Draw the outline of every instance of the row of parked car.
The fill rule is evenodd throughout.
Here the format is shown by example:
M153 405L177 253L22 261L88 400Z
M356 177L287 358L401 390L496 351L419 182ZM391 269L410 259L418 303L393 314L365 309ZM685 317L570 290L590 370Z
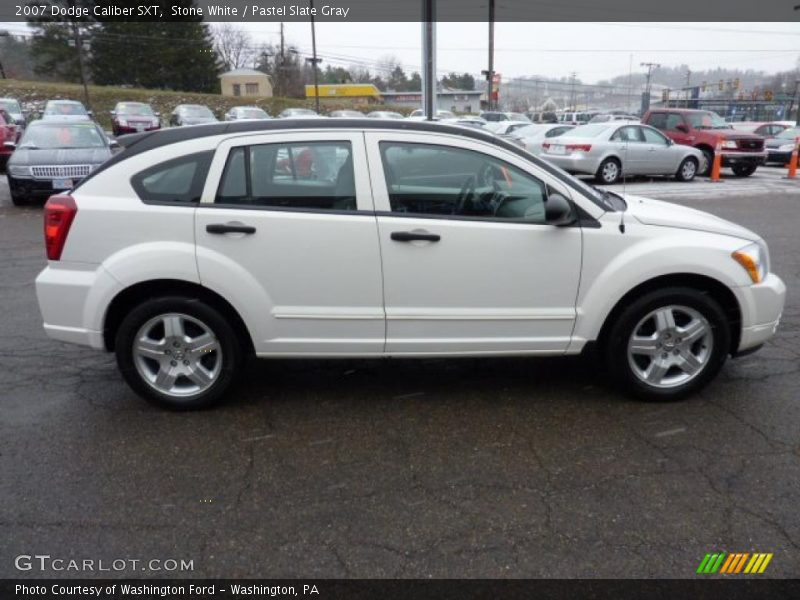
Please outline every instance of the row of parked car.
M483 130L517 145L572 174L593 176L603 184L612 184L627 176L671 176L680 181L689 181L710 171L716 153L721 152L723 167L730 167L736 176L749 177L762 163L788 163L800 130L790 122L729 124L712 111L680 109L657 109L647 112L642 119L621 113L597 114L582 126L567 118L545 123L534 123L526 114L494 111L462 116L443 110L437 111L435 120L447 124ZM117 142L105 133L82 103L69 100L50 100L45 106L40 119L28 122L18 102L13 99L0 99L0 161L7 161L7 175L13 204L22 204L32 199L42 199L59 190L69 189L112 155ZM151 131L162 128L162 116L147 103L119 102L111 112L113 136ZM169 126L178 127L219 122L209 107L195 104L181 104L172 111L168 120ZM407 117L398 112L380 110L365 114L356 110L336 110L326 117L423 120L425 116L422 110L416 110ZM273 118L257 106L238 106L230 109L223 117L224 121L261 120ZM276 118L314 119L324 117L307 108L286 108Z
M671 175L682 181L689 181L697 175L709 174L716 154L720 152L722 167L729 167L737 177L746 177L753 174L759 165L773 163L782 165L788 163L800 132L794 122L751 122L729 123L712 111L684 109L655 109L647 112L641 119L633 115L615 114L596 115L582 126L558 121L551 123L533 123L525 116L518 113L495 113L487 129L574 174L593 175L603 183L612 184L625 175Z

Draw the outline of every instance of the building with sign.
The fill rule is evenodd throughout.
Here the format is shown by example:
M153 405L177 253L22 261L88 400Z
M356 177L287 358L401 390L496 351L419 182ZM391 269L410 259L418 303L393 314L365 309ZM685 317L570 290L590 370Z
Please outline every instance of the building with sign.
M306 98L316 98L316 89L319 89L319 94L320 100L330 99L341 100L350 100L357 104L362 104L377 103L381 102L381 94L377 87L373 84L361 84L350 83L346 84L321 84L316 87L313 85L305 85Z
M478 90L458 90L445 88L437 91L436 100L436 110L447 110L459 113L476 113L481 111L481 98L482 92ZM422 107L422 93L417 91L398 92L394 91L380 92L382 102L386 104L417 109Z

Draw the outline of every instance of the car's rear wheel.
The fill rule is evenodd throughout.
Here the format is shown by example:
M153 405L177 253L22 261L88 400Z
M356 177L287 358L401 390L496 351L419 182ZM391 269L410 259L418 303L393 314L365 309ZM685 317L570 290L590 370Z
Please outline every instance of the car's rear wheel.
M703 154L703 158L699 167L698 172L699 175L706 176L710 175L711 170L713 165L714 157L714 151L707 149L701 149Z
M605 345L607 367L612 377L626 391L644 400L665 401L680 399L703 388L718 372L726 360L730 346L730 325L720 304L707 294L688 288L669 288L648 293L624 308L611 326Z
M131 311L120 324L115 340L115 347L118 366L127 383L140 395L152 403L175 410L189 410L207 407L219 402L233 382L242 362L242 351L233 329L218 311L200 300L176 296L148 300Z
M698 170L698 161L691 157L687 157L680 164L675 176L678 181L685 182L693 180L697 174Z
M757 165L750 165L747 164L743 165L736 165L731 168L735 176L740 177L747 177L753 174L757 170Z
M597 180L604 184L614 184L619 180L621 173L621 164L616 158L606 158L600 165L595 176Z

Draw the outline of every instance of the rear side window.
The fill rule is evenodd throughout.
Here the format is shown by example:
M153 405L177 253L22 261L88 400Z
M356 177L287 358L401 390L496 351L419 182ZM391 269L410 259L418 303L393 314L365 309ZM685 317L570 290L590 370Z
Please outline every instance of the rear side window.
M315 142L291 144L268 144L234 148L230 151L215 201L217 204L321 210L356 210L355 178L351 146L349 142Z
M185 156L157 164L134 175L131 180L132 185L138 196L145 202L190 204L199 203L208 169L213 156L213 150Z
M665 113L651 113L647 120L647 124L655 128L662 130L666 130L667 116Z

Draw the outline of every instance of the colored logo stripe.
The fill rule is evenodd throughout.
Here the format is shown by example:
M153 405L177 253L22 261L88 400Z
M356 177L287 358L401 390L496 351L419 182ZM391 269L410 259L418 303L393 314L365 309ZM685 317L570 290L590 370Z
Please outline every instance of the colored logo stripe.
M720 553L706 554L697 569L696 573L709 574L713 574L718 572L722 574L759 574L764 572L767 566L773 557L773 553L733 553L727 554L721 551Z

